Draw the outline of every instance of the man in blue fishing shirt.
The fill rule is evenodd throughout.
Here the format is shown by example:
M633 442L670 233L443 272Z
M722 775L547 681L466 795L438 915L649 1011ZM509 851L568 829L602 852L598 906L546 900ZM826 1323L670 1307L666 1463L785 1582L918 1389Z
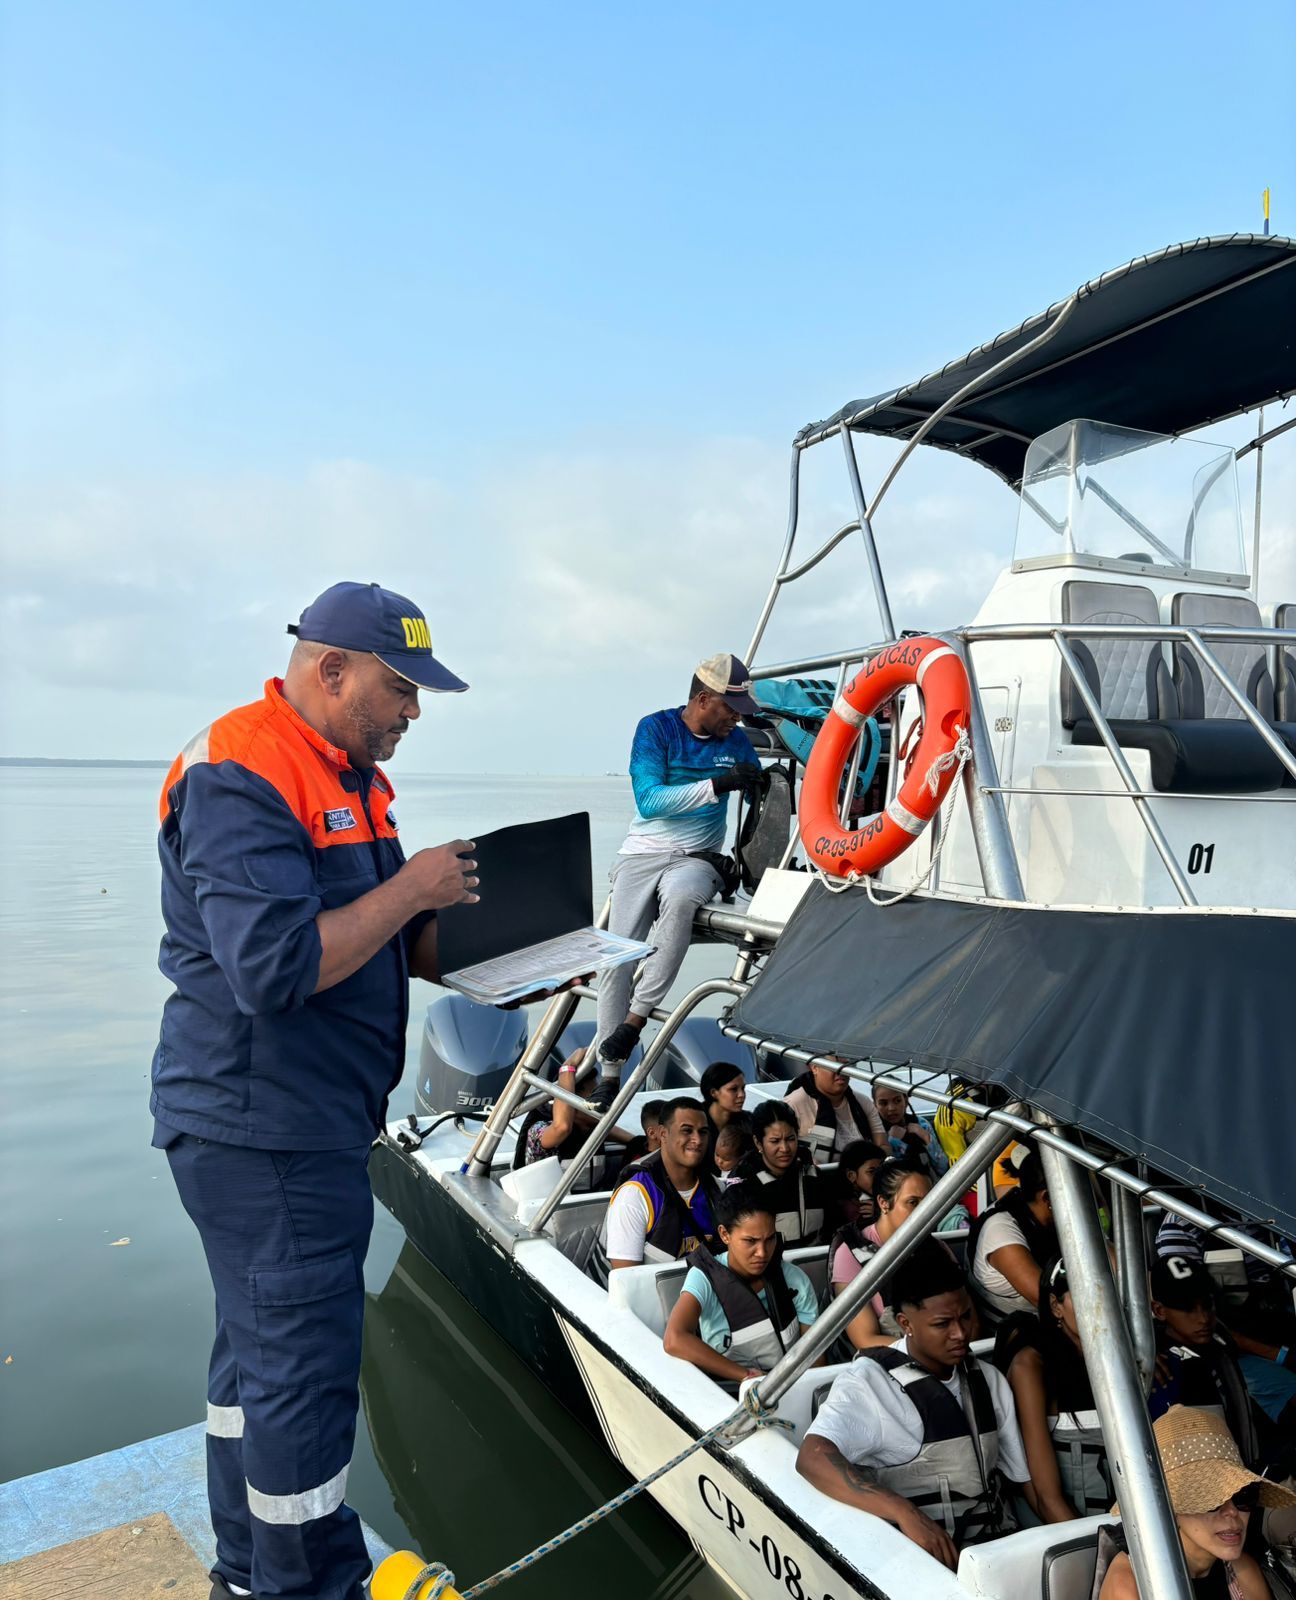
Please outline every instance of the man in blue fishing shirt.
M746 665L734 655L721 652L697 666L686 705L653 713L638 722L629 764L637 811L611 872L610 932L638 940L650 936L657 949L635 972L626 965L604 974L599 984L597 1035L603 1076L617 1078L653 1009L659 1005L678 973L689 945L694 913L724 886L715 858L725 845L729 792L740 789L753 793L762 780L757 755L738 721L759 714Z

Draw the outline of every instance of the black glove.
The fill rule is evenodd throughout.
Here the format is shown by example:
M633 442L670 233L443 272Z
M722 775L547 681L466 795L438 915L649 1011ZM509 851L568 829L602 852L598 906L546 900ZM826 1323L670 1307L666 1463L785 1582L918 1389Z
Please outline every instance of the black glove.
M715 775L711 779L716 796L740 789L751 792L757 789L762 784L763 774L759 765L752 763L740 763Z

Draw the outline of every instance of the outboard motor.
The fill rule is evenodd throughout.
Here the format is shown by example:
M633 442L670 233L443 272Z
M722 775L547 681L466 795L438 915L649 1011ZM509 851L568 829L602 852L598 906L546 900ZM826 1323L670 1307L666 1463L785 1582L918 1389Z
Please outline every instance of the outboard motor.
M509 1011L474 1003L458 993L448 993L428 1006L424 1024L416 1089L416 1112L424 1116L450 1111L487 1112L506 1084L525 1047L529 1032L525 1010Z
M663 1089L690 1087L696 1089L706 1068L715 1061L731 1062L743 1072L749 1082L755 1077L756 1064L752 1049L746 1044L725 1037L717 1018L693 1016L684 1020L668 1044L657 1076Z

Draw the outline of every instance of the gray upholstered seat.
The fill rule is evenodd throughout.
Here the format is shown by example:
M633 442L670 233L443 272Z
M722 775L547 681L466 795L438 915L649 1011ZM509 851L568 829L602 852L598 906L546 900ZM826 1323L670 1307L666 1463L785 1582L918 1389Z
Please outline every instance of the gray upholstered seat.
M1154 640L1119 638L1072 639L1072 649L1107 719L1135 721L1154 719L1163 712L1174 715L1174 708L1164 702L1171 691L1161 645ZM1072 581L1063 585L1062 620L1072 623L1160 625L1158 602L1150 590L1140 585ZM1062 724L1070 728L1089 715L1068 671L1062 670Z
M1286 645L1279 648L1279 667L1277 689L1277 708L1280 719L1289 723L1296 723L1296 646ZM1274 615L1274 627L1285 630L1296 630L1296 601L1277 605Z
M1253 727L1242 717L1180 716L1177 695L1159 641L1120 637L1072 640L1072 649L1119 746L1148 751L1153 788L1162 792L1263 792L1279 787L1284 769ZM1062 597L1063 621L1160 625L1157 599L1144 586L1076 581L1064 584ZM1065 666L1061 677L1062 725L1071 729L1074 746L1098 746L1103 742Z
M1213 673L1204 667L1190 644L1177 643L1173 646L1174 680L1181 718L1220 718L1244 720L1243 713ZM1217 640L1204 640L1230 677L1267 720L1274 719L1274 692L1263 643ZM1245 596L1186 592L1173 596L1171 619L1178 626L1230 626L1256 628L1263 626L1257 603Z

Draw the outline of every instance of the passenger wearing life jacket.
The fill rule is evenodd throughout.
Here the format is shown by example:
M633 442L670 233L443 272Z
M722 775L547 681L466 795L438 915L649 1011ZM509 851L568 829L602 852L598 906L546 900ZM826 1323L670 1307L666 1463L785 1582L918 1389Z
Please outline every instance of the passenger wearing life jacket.
M876 1218L873 1188L875 1174L886 1158L885 1150L870 1141L857 1140L851 1142L841 1153L838 1165L836 1192L836 1211L845 1223L859 1222L861 1227L866 1226Z
M818 1173L799 1143L797 1117L785 1101L770 1101L760 1104L752 1116L756 1148L737 1168L738 1179L764 1186L766 1200L774 1211L777 1229L786 1249L824 1243L831 1197L825 1178Z
M519 1131L513 1165L515 1170L555 1155L563 1167L577 1156L596 1120L556 1098L528 1114ZM556 1080L559 1087L570 1093L578 1093L605 1110L616 1088L601 1080L595 1065L581 1066L587 1051L578 1048L563 1064ZM623 1130L613 1126L599 1154L590 1162L577 1187L586 1192L610 1187L612 1178L632 1137Z
M1253 1398L1269 1419L1296 1434L1296 1315L1293 1311L1290 1281L1269 1264L1245 1250L1240 1264L1245 1274L1245 1293L1230 1289L1228 1300L1229 1333L1238 1349L1239 1364ZM1206 1231L1167 1212L1156 1234L1155 1253L1163 1259L1173 1256L1204 1263L1204 1254L1213 1241ZM1241 1231L1265 1240L1268 1231L1254 1224L1241 1223ZM1290 1257L1292 1242L1279 1240L1280 1245ZM1198 1196L1197 1203L1211 1210L1208 1199Z
M1039 1154L1022 1143L1013 1151L1017 1183L975 1220L969 1233L967 1258L971 1275L986 1323L992 1328L1016 1310L1036 1314L1040 1296L1042 1264L1059 1253L1052 1210Z
M888 1348L868 1351L834 1381L827 1399L807 1431L797 1457L797 1470L822 1493L891 1523L952 1570L957 1567L959 1548L1013 1530L1013 1521L1004 1499L1004 1479L1029 1499L1028 1472L1009 1385L996 1369L980 1364L969 1349L977 1317L962 1274L947 1252L929 1239L896 1268L890 1279L890 1294L902 1337Z
M948 1170L949 1162L929 1120L914 1113L907 1097L901 1090L880 1084L875 1091L875 1103L885 1131L885 1139L890 1153L929 1173L935 1179Z
M740 1184L725 1191L718 1201L715 1220L722 1252L696 1251L663 1337L667 1353L688 1361L723 1383L734 1384L769 1371L819 1313L812 1284L801 1268L781 1260L781 1242L762 1192L753 1186Z
M891 1157L879 1166L873 1176L873 1197L877 1215L872 1223L847 1223L834 1234L829 1253L829 1276L834 1296L840 1294L881 1246L905 1224L932 1187L930 1177L906 1162ZM862 1306L846 1328L846 1338L855 1351L892 1344L900 1331L881 1290Z
M1290 1455L1296 1440L1289 1432L1283 1452L1282 1427L1272 1423L1249 1395L1235 1343L1217 1322L1213 1279L1202 1263L1174 1256L1153 1261L1150 1271L1151 1306L1157 1332L1158 1370L1148 1404L1154 1420L1176 1403L1214 1412L1225 1420L1248 1470L1262 1471Z
M993 1361L1011 1385L1036 1501L1034 1509L1046 1524L1106 1513L1115 1497L1107 1452L1081 1347L1075 1311L1064 1262L1060 1258L1044 1266L1038 1317L1014 1312L997 1330Z
M663 1110L661 1148L638 1164L614 1192L600 1236L591 1255L589 1272L604 1284L611 1269L678 1259L710 1243L714 1236L714 1209L720 1191L705 1169L708 1140L706 1112L700 1101L685 1097L668 1102Z
M836 1065L817 1063L793 1080L785 1099L795 1114L800 1138L808 1147L815 1164L832 1163L849 1143L862 1139L881 1144L885 1143L883 1123L873 1100L868 1095L851 1088L848 1078Z

